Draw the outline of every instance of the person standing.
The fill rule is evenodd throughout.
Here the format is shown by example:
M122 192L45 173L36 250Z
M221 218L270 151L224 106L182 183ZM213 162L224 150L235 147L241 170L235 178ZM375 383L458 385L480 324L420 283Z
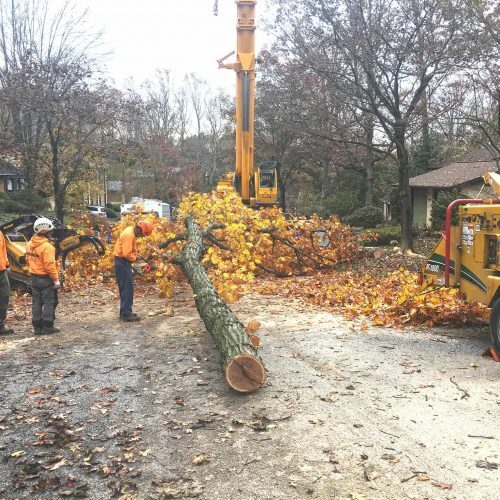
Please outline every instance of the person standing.
M55 313L58 302L58 295L57 291L61 285L59 279L54 247L50 242L51 237L54 226L50 219L43 217L36 220L33 227L35 233L27 244L26 251L26 257L31 278L32 298L32 322L36 335L51 334L59 332L58 328L54 327Z
M131 322L140 321L140 317L132 312L134 291L132 264L135 263L138 257L137 246L137 237L148 236L153 232L153 226L150 222L142 221L135 226L128 227L123 230L115 244L114 251L114 259L115 271L119 289L120 299L120 312L119 317L121 321Z
M2 232L0 230L0 335L12 334L15 331L11 328L5 328L5 322L10 298L10 284L8 275L9 271L9 263L6 248L5 238Z

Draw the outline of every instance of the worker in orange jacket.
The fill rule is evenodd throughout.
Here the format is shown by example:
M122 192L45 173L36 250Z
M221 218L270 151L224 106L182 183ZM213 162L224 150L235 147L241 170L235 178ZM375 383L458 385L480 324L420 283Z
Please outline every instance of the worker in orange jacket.
M115 271L119 289L120 297L120 320L130 322L140 321L140 317L132 312L133 300L134 293L132 264L138 259L137 244L136 237L149 236L153 230L153 226L150 222L142 221L135 226L124 229L116 242L114 250L114 259Z
M54 226L50 219L43 217L36 220L33 227L35 233L26 246L26 258L31 276L32 300L32 322L36 335L59 333L59 328L54 327L55 312L58 302L58 296L57 291L61 285L59 279L54 246L49 242Z
M5 238L2 232L0 230L0 335L4 335L13 333L13 329L4 327L10 298L10 286L8 274L9 272L9 263L6 249Z

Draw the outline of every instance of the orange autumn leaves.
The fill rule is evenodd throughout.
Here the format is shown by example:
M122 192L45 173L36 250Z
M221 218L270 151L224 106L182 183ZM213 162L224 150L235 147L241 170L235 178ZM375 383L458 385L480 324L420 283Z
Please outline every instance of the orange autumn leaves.
M302 299L318 307L343 314L349 320L369 317L375 325L382 326L426 325L451 324L456 325L488 319L487 309L480 304L467 302L460 298L457 290L441 288L430 292L422 292L416 282L417 275L400 268L384 277L378 277L352 272L335 272L321 273L313 277L290 281L273 280L261 284L259 291L265 294L278 294Z
M148 258L153 270L139 279L157 284L163 296L172 297L175 284L185 280L179 267L171 263L171 256L182 251L185 241L177 241L164 250L159 250L159 244L185 231L183 218L192 214L203 230L211 223L218 223L225 227L213 231L214 237L223 244L223 248L208 242L202 262L222 298L231 304L255 286L255 279L274 275L288 278L259 282L259 288L262 292L302 298L317 306L341 313L351 319L367 316L378 326L459 323L485 317L484 307L460 301L456 291L441 289L429 294L421 294L414 275L404 270L395 271L382 278L351 272L327 271L335 264L356 259L361 249L359 239L350 227L340 223L338 218L322 219L317 216L308 219L288 218L277 208L254 210L243 205L236 194L215 192L207 194L191 194L185 197L179 207L179 221L172 222L149 215L131 215L110 228L111 240L104 257L100 258L88 247L71 254L72 264L67 272L67 283L71 286L81 287L90 281L102 281L113 274L113 244L123 228L147 217L157 228L151 237L138 239L139 253Z
M352 260L360 250L359 240L350 227L341 224L337 218L323 219L316 216L306 220L294 218L289 219L277 208L254 210L242 204L240 198L233 192L215 192L208 194L191 194L185 197L179 207L179 221L172 222L149 215L145 217L152 222L156 229L151 237L138 239L138 252L149 259L154 270L140 278L158 285L163 295L171 297L176 283L184 279L180 269L171 263L171 256L181 251L185 242L177 241L164 250L159 250L159 244L185 231L183 217L192 214L203 230L212 223L217 223L225 227L212 231L215 238L223 244L223 248L207 242L206 249L202 262L222 298L230 303L236 301L246 292L256 277L266 275L270 272L283 276L311 273L320 269L330 267L339 262ZM125 227L136 223L146 216L136 214L125 218L111 228L111 241L103 258L98 258L91 248L85 248L71 254L72 265L67 272L67 285L76 286L89 280L102 280L113 273L113 247L117 237Z

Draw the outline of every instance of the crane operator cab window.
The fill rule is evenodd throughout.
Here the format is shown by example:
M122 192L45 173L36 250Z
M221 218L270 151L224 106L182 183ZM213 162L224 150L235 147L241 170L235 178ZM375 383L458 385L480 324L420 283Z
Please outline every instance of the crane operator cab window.
M277 162L261 162L258 167L259 175L259 185L260 189L271 189L276 188L277 184L277 170L278 166Z
M274 172L269 172L263 171L262 173L261 171L260 182L260 187L263 188L273 188L275 183L274 180Z

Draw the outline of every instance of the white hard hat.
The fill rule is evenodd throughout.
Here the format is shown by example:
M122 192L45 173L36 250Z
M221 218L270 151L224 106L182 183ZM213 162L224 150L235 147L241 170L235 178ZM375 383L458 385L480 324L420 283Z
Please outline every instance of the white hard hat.
M41 217L36 220L33 225L34 232L37 234L44 232L48 232L54 229L54 227L53 222L49 219L45 217Z

